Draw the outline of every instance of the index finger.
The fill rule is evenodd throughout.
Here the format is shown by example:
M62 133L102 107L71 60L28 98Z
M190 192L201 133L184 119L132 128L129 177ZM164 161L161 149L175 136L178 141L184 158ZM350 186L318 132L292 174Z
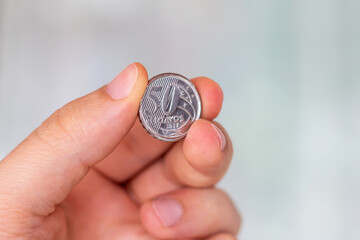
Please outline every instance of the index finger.
M125 181L149 164L150 162L164 154L173 144L173 143L161 141L154 138L149 135L138 120L137 121L129 133L121 143L117 147L114 151L96 166L98 170L113 180L119 182ZM191 80L197 89L201 98L202 108L201 118L211 120L215 118L220 112L222 105L223 97L223 93L219 85L214 81L206 77L198 77Z

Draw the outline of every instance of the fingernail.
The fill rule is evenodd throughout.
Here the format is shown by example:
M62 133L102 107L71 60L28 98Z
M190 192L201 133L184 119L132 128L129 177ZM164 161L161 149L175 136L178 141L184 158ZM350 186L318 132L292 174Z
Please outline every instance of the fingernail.
M213 128L214 128L216 133L217 133L218 138L221 151L223 151L225 149L226 143L226 139L224 133L214 124L212 124Z
M127 97L131 92L134 86L138 76L138 70L135 63L129 65L119 74L109 83L108 83L106 87L106 91L113 99L118 100Z
M155 199L152 203L153 208L157 216L158 216L164 227L170 227L177 223L179 221L183 214L183 208L179 201L176 200L171 198L157 198L159 199Z

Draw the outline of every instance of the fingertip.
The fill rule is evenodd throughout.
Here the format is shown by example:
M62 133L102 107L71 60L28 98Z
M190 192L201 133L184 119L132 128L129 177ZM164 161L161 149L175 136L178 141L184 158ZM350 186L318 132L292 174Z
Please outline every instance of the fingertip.
M202 112L201 117L207 119L211 120L217 117L220 112L222 107L223 97L223 92L221 88L218 83L211 79L206 77L197 77L191 80L199 92L202 104Z
M174 234L171 228L168 228L164 226L164 222L160 219L154 207L154 200L145 203L141 206L140 213L141 220L144 227L149 233L157 237L162 238L169 238L173 237Z
M141 217L142 223L146 230L152 235L161 239L173 239L204 238L204 236L213 236L220 233L227 233L235 235L238 231L240 218L236 208L227 194L220 190L211 188L194 189L192 188L183 188L183 189L162 195L142 205L141 210Z
M200 172L209 176L215 176L225 171L223 169L227 164L228 158L224 157L226 153L222 150L226 141L224 136L221 136L218 129L214 128L214 126L211 122L204 120L200 119L193 124L190 129L184 141L183 148L184 154L189 162L194 168Z
M148 78L148 74L146 69L142 64L138 62L134 62L134 63L136 66L138 70L139 77L143 78L147 80Z
M133 64L136 66L137 70L138 77L136 82L135 87L133 90L133 92L131 95L135 100L136 98L136 106L138 105L145 91L148 81L148 76L146 68L140 63L136 62Z

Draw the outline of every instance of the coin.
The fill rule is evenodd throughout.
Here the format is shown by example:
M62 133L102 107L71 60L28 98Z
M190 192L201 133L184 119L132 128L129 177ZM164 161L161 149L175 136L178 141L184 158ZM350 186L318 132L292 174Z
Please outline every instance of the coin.
M195 87L190 80L181 75L174 73L163 73L150 79L140 104L139 114L139 118L145 129L155 138L165 141L173 142L185 137L192 123L200 117L201 111L201 103L199 95Z

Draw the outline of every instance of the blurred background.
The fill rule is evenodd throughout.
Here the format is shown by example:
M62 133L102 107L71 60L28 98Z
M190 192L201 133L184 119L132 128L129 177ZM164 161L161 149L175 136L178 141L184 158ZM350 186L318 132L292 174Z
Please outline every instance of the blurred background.
M64 104L105 84L120 72L130 62L139 61L147 67L150 76L165 72L177 72L190 78L201 75L213 78L222 86L225 94L223 109L217 120L227 128L233 139L235 154L229 173L219 185L232 195L244 218L240 239L315 239L360 239L360 6L360 0L212 0L182 1L114 0L100 1L0 0L0 160L49 115Z

